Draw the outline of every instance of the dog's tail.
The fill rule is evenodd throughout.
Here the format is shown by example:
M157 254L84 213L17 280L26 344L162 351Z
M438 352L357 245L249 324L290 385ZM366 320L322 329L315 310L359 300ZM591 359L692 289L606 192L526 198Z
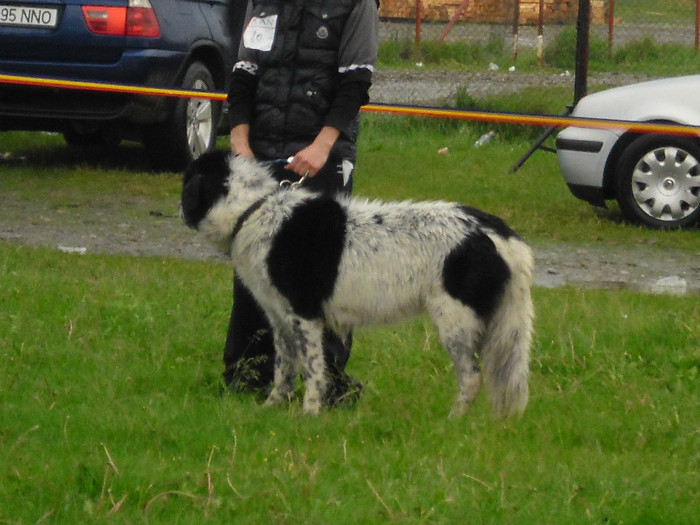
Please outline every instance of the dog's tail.
M490 235L510 270L511 274L500 302L486 328L481 347L481 361L489 396L495 415L500 416L520 415L527 405L529 393L528 381L529 371L529 355L533 326L533 308L531 296L531 286L534 263L531 250L523 241L516 236L505 238L495 235Z

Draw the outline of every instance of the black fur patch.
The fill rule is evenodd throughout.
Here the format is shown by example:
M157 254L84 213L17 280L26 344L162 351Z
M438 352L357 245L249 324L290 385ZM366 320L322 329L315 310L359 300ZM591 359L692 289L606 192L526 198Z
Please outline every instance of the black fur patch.
M267 258L268 271L275 287L291 302L296 314L308 319L321 317L321 303L330 298L333 292L345 240L347 216L345 212L337 202L328 197L318 197L305 202L294 210L289 218L281 227L274 240Z
M447 292L453 297L468 306L474 309L481 318L489 318L501 300L506 284L510 277L510 270L498 252L492 240L483 232L477 231L465 238L447 257L443 269L443 283Z
M183 181L183 189L181 199L181 207L185 223L190 227L196 229L214 204L227 193L226 183L230 173L228 161L229 153L222 151L214 151L201 156L190 164L185 173Z

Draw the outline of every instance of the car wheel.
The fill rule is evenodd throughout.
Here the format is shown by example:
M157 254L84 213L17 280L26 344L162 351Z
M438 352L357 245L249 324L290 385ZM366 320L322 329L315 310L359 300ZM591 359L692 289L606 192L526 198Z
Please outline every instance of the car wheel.
M159 168L179 171L202 154L214 148L217 134L217 127L221 110L221 104L205 98L180 98L176 102L168 119L163 123L152 126L147 130L144 141L150 157L155 165ZM206 66L199 62L193 62L186 71L181 89L192 90L212 91L215 87L213 78Z
M700 219L700 148L696 138L652 135L645 135L631 143L622 154L618 163L616 173L617 199L624 215L629 219L652 227L669 229L689 226Z

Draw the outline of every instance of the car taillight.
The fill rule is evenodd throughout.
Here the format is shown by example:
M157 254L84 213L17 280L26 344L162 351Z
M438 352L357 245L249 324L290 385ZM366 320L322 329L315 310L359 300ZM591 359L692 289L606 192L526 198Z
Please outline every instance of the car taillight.
M120 7L94 6L83 6L82 9L84 18L90 30L94 33L104 35L122 35L126 34L126 8Z
M158 37L160 33L157 18L149 0L129 0L128 7L96 6L82 6L83 15L87 25L91 32L102 35L113 35L147 37Z
M158 37L160 33L158 21L149 0L129 0L129 7L127 13L127 36Z

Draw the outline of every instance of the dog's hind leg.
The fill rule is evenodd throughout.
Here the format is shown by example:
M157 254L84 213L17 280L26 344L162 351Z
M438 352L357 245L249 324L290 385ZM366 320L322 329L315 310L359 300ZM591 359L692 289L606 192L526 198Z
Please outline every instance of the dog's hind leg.
M481 390L482 380L477 358L477 354L484 325L475 312L458 301L444 294L440 298L429 301L428 308L432 319L438 331L441 342L453 361L455 371L459 386L459 391L449 416L457 417L465 414Z

